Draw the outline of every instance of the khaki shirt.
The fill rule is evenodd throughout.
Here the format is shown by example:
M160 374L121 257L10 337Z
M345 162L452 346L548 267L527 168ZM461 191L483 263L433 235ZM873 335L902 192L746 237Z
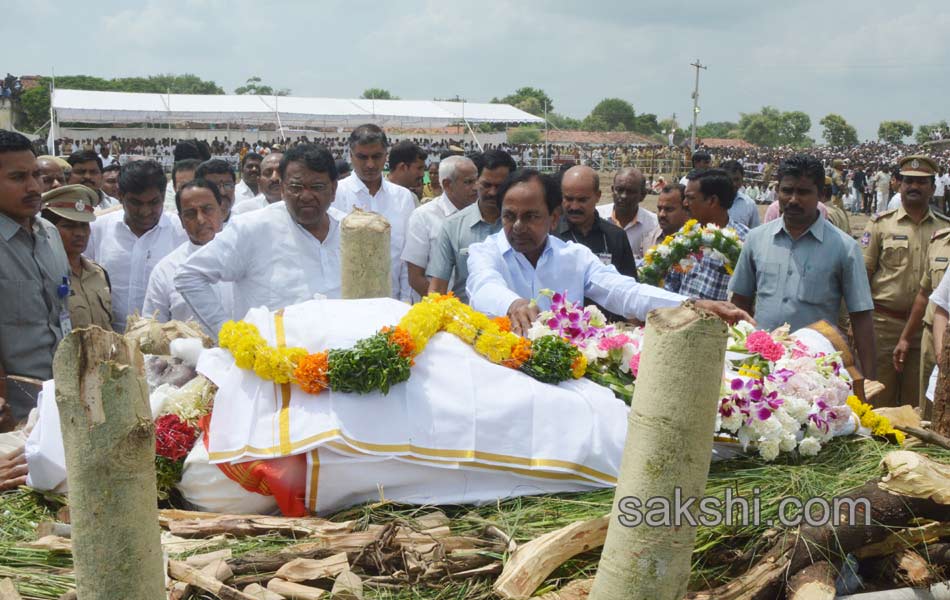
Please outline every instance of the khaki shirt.
M927 265L927 250L929 241L935 232L946 227L950 221L928 209L927 213L919 224L914 222L902 207L874 215L868 223L860 241L862 247L866 269L871 275L870 285L874 302L887 310L908 313L920 288L920 283Z
M59 232L52 224L41 218L34 219L30 232L4 214L0 213L0 360L8 375L19 375L44 380L52 378L52 359L56 346L63 337L60 322L62 302L57 293L64 277L68 277L69 267Z
M847 214L847 212L832 204L825 204L825 208L827 209L827 220L833 225L849 235L851 235L850 223Z
M934 233L928 246L927 267L920 281L920 288L926 290L928 295L937 288L947 268L950 264L950 227ZM929 301L923 320L927 327L932 326L932 321L935 310L935 304Z
M68 299L68 305L73 328L81 328L94 325L108 331L112 331L111 292L107 274L102 267L84 257L80 257L82 270L80 274L71 273L70 282L70 295Z

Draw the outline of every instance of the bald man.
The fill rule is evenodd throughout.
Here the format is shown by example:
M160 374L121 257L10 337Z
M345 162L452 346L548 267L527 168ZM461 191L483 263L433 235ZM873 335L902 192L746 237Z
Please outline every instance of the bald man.
M622 169L615 174L611 190L614 202L612 206L608 205L600 207L602 216L609 216L611 222L621 228L625 233L633 255L637 258L642 258L642 243L644 238L659 225L657 215L639 205L647 194L645 177L639 169L632 167L627 167Z
M46 155L37 158L37 166L40 171L41 175L40 181L42 193L64 186L66 181L65 170L63 166L64 160L51 156Z
M633 253L623 229L598 215L597 207L601 195L599 174L588 166L575 166L565 172L561 182L562 198L562 216L555 232L556 236L566 242L578 243L588 247L604 264L612 265L623 275L636 278L636 265ZM618 315L613 315L605 311L605 315L612 320L624 320Z

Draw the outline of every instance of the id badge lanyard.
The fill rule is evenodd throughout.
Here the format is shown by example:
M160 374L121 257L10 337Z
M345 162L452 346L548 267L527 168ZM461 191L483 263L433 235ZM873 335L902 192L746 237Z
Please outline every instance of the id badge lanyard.
M606 237L606 236L602 231L602 236L604 252L599 252L595 254L604 265L608 265L612 264L612 254L609 252ZM573 231L570 232L575 243L579 243Z
M59 319L63 337L67 336L71 332L72 326L71 319L68 307L68 298L70 294L69 278L65 275L57 289L57 295L60 299L62 304L62 308L59 315Z

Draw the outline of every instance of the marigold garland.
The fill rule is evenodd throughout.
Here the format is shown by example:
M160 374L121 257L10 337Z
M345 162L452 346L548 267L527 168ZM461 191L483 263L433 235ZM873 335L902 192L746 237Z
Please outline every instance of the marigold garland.
M587 369L587 359L565 340L556 336L539 345L513 333L508 317L490 318L466 305L450 294L431 294L412 307L394 327L384 327L376 334L360 341L350 350L332 350L311 354L302 348L278 348L269 346L255 326L245 321L224 323L219 335L219 346L231 352L239 368L252 369L260 378L281 384L294 383L307 393L317 394L326 389L363 393L376 390L386 393L391 386L407 379L415 356L421 353L433 335L442 331L455 335L490 361L514 369L518 369L541 381L556 383L567 379L583 377Z
M708 252L722 260L724 269L731 275L741 252L742 243L734 230L711 225L702 228L696 219L689 219L678 233L666 237L661 243L647 250L644 256L644 264L638 271L639 280L650 285L663 286L665 278L672 271L683 273L690 271L693 267Z
M847 403L854 413L860 420L861 426L870 430L872 435L883 438L894 444L902 445L905 438L904 432L894 429L889 420L884 416L874 412L872 406L866 403L862 403L857 396L852 395L847 398Z

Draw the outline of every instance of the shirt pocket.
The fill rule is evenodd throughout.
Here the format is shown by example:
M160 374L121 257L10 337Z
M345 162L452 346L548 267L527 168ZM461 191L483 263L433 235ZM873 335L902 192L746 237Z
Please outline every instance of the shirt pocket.
M44 297L43 282L32 280L7 280L0 282L0 289L8 290L8 293L0 294L0 322L9 325L48 324L48 309Z
M827 304L833 301L835 296L834 290L836 286L831 285L835 278L833 270L825 266L815 266L817 267L806 266L804 275L800 278L798 293L798 299L802 302L810 304Z
M894 268L901 268L907 264L909 257L909 240L900 240L891 238L883 240L881 258L881 262L885 267Z
M936 289L943 277L947 268L950 263L950 258L942 256L931 257L928 267L930 271L930 278L932 287Z
M777 293L779 284L780 272L782 265L778 263L772 263L766 262L757 270L756 295L761 296L772 296Z

